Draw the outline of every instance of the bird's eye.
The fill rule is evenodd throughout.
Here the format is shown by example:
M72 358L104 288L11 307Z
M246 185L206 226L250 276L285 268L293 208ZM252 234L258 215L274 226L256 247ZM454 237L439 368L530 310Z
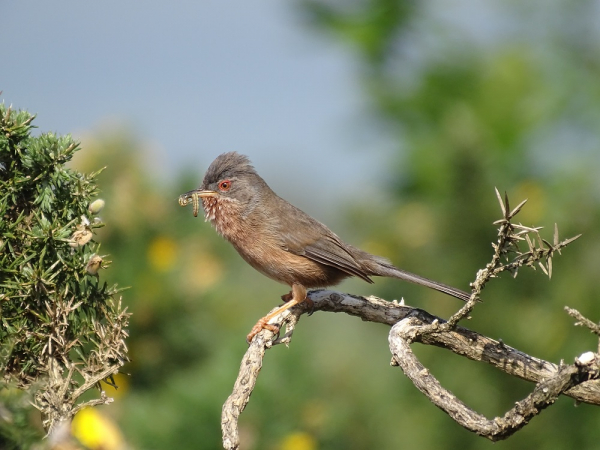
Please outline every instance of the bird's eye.
M228 191L231 187L231 181L229 180L224 180L220 182L219 182L218 186L221 191Z

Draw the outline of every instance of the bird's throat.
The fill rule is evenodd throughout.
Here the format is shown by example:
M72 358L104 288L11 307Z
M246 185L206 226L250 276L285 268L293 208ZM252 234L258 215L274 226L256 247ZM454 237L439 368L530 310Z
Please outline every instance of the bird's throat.
M205 216L205 221L210 221L218 233L231 242L236 242L243 234L243 228L239 205L234 201L227 198L219 198L209 197L202 199Z

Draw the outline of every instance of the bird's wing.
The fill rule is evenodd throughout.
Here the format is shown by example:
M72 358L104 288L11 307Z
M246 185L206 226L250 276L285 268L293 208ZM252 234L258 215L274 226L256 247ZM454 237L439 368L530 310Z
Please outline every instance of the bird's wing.
M337 242L337 239L332 239L328 236L305 247L303 255L308 258L322 264L334 267L351 275L356 276L372 284L373 282L366 273L344 246Z
M361 266L338 236L336 235L324 225L293 206L286 202L282 209L293 208L294 214L282 214L277 222L279 226L278 234L282 238L281 247L291 253L302 256L324 265L333 267L352 276L356 276L368 282L373 283L368 274ZM288 221L292 218L293 223Z

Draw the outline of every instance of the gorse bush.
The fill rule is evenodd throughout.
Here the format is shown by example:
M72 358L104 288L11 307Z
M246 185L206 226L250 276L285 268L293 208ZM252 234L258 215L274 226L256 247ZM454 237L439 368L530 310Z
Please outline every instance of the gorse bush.
M25 111L14 111L0 104L0 343L2 347L0 366L5 384L25 388L35 385L34 404L43 414L45 428L49 431L60 422L69 420L82 406L110 402L102 390L99 399L77 403L81 394L111 377L127 361L126 332L129 314L121 308L118 288L100 280L98 270L107 266L99 254L100 244L93 239L95 229L104 225L97 215L103 202L94 198L99 192L94 180L98 173L82 174L65 166L80 147L69 135L60 137L50 133L31 136L33 116Z

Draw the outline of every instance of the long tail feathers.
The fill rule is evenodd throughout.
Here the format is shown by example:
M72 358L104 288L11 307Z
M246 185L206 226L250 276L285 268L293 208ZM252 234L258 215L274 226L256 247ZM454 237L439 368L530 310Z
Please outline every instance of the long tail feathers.
M436 290L464 301L468 301L470 298L470 294L461 290L420 276L397 268L391 265L386 265L380 264L378 273L372 275L384 276L396 278L411 282L420 285Z

